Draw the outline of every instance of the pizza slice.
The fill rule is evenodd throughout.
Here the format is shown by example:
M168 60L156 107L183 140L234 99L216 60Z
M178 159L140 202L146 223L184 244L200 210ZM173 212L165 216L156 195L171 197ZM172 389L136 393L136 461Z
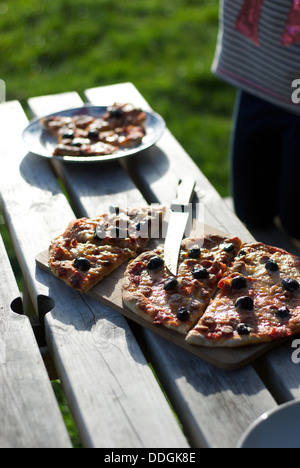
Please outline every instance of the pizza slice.
M59 141L61 141L64 134L73 137L76 126L71 117L57 116L50 116L48 117L42 118L40 122L43 128L49 132L53 137Z
M87 218L76 219L70 222L64 233L54 239L49 248L49 265L52 272L71 287L82 292L88 291L96 284L125 262L134 258L144 250L151 238L158 237L165 208L158 205L154 205L131 209L123 209L112 207L110 211L91 219Z
M145 122L147 117L146 113L139 108L129 103L114 103L113 105L108 107L106 112L103 117L103 120L109 123L111 128L116 128L130 126L143 126Z
M219 281L241 247L241 240L237 238L228 239L217 235L209 235L198 238L189 238L182 241L179 262L178 273L176 277L172 275L166 267L164 261L164 249L163 245L152 251L142 253L139 257L130 262L126 270L122 287L123 304L137 315L154 324L165 326L183 334L187 333L190 329L200 318L216 290Z
M300 332L300 259L279 248L271 247L258 242L244 245L233 263L219 283L219 288L218 292L197 324L189 333L186 339L188 343L211 347L233 347L265 342L287 337Z
M104 142L100 142L92 143L88 140L83 138L76 138L78 139L73 141L75 142L63 141L56 146L53 152L53 156L87 156L85 157L94 156L101 156L110 155L117 151L117 147L110 144Z
M130 104L115 104L112 106L108 107L102 118L96 118L84 111L80 114L69 117L61 115L55 115L47 117L41 119L41 124L45 130L49 132L56 140L57 144L54 149L53 156L100 156L109 155L115 153L118 149L131 148L140 144L146 134L145 122L147 117L146 113Z

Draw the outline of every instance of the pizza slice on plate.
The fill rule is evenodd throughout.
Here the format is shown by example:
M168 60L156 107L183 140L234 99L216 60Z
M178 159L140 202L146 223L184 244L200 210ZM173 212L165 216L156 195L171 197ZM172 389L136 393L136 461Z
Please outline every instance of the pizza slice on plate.
M53 152L53 156L100 156L109 155L115 153L118 149L131 148L140 144L146 134L146 113L130 104L120 104L116 103L112 106L109 106L102 117L94 117L88 113L88 108L77 115L71 116L66 116L57 114L40 119L42 127L54 137L58 141Z

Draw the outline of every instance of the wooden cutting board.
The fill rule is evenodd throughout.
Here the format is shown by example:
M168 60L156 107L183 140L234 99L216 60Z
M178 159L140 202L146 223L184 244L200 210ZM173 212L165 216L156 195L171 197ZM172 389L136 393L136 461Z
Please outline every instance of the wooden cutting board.
M125 264L113 272L94 287L87 294L102 303L112 308L127 318L147 328L180 347L206 361L220 368L228 370L233 370L245 366L282 342L282 340L274 342L229 349L225 348L208 348L187 343L183 335L160 325L154 325L137 316L123 305L121 288L123 277L127 264ZM36 260L37 266L50 273L51 273L48 263L48 250L37 255ZM229 237L225 234L212 227L205 225L202 231L206 234L218 234Z

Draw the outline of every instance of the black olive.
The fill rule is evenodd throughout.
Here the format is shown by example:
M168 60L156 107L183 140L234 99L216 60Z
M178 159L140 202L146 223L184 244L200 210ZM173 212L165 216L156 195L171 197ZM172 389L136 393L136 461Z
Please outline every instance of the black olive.
M233 278L232 283L231 282L233 288L236 289L241 289L246 287L247 286L247 282L246 278L242 276L238 276L238 277Z
M287 307L283 307L276 310L275 315L276 315L278 319L285 319L289 317L290 317L290 311Z
M240 250L240 253L239 251L238 256L242 256L246 255L246 251L244 250Z
M270 259L269 259L266 264L265 267L267 270L272 271L277 271L279 270L279 266L278 265L274 260Z
M123 114L123 112L119 109L112 109L110 112L110 117L113 118L121 118Z
M177 318L181 320L182 321L186 321L189 317L189 311L184 307L180 307L177 312Z
M188 249L188 257L192 259L195 259L200 258L201 252L200 248L196 247L195 247Z
M164 261L161 257L157 256L156 256L152 258L151 259L148 263L147 268L151 271L156 270L160 268L164 265Z
M74 131L72 130L67 130L63 133L62 138L63 139L73 139L75 135Z
M226 245L223 250L228 253L232 252L234 249L234 244L231 243L231 244Z
M209 272L204 268L200 266L198 267L194 267L192 271L192 274L195 279L204 279L209 277Z
M89 270L91 268L91 264L89 260L83 257L78 257L74 260L74 264L75 268L84 272Z
M238 308L249 310L252 310L254 306L254 302L253 299L247 296L242 296L244 297L240 297L235 303L235 307Z
M174 290L177 286L178 285L178 281L177 278L173 277L170 277L166 279L164 283L164 288L166 291L170 291Z
M88 133L87 137L92 140L98 140L99 136L99 132L95 129L90 129Z
M300 286L298 282L294 279L290 278L286 278L282 280L282 287L287 291L292 292L296 291L299 287Z
M239 323L241 324L238 324L236 329L239 335L249 335L251 333L251 329L248 325L244 323Z

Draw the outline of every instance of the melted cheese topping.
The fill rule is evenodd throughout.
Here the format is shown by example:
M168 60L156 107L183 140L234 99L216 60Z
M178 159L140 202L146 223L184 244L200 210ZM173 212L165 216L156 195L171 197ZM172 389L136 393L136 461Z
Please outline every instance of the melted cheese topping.
M212 340L231 335L238 337L237 326L242 323L249 327L251 334L274 338L278 338L292 334L299 325L298 320L300 313L300 288L292 292L286 291L282 284L282 279L291 278L300 283L300 260L293 256L281 250L261 245L255 244L251 246L244 246L242 250L245 254L238 257L228 271L228 275L219 282L220 291L210 305L195 329ZM254 306L252 310L246 310L236 306L236 301L243 296L247 296L253 299ZM238 276L246 277L247 286L241 289L233 289L232 280ZM280 318L276 313L280 308L288 307L291 317ZM271 271L265 267L270 259L278 264L278 270Z
M75 289L86 290L127 260L134 258L146 245L155 228L161 224L164 207L155 204L155 206L124 210L113 207L109 212L92 219L86 218L77 219L71 222L63 234L52 241L49 251L49 264L53 272ZM77 269L74 261L79 258L83 258L89 261L89 268L85 271Z

